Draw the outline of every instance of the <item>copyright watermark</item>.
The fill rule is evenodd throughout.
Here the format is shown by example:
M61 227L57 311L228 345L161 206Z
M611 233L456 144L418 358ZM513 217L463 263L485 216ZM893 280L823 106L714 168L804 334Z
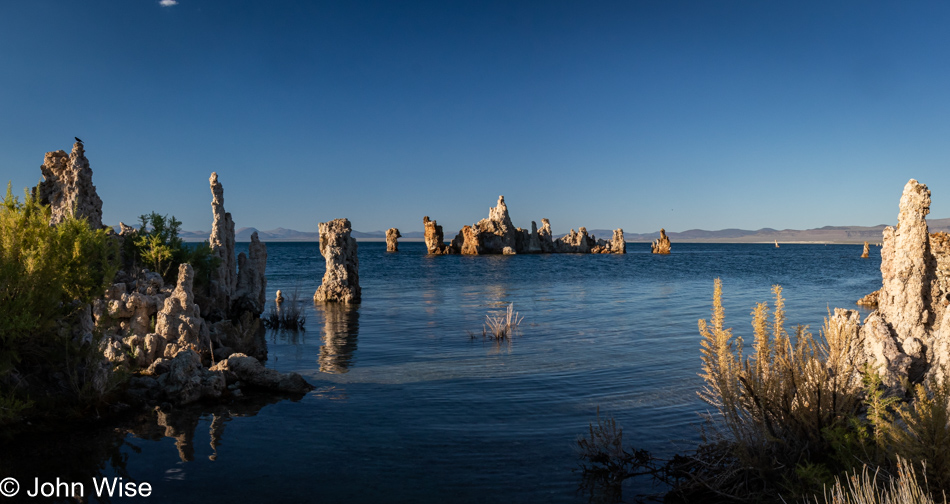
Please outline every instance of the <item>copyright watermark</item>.
M15 479L11 477L8 477L0 481L0 494L4 497L12 497L17 495L20 489L19 482Z
M34 478L32 484L28 483L25 495L31 498L40 497L81 498L91 494L100 497L149 497L153 494L151 484L147 482L124 481L122 477L106 478L92 478L90 487L79 481L64 481L58 477L53 481L43 481L38 478ZM18 495L21 489L19 481L11 476L0 480L0 497L10 498ZM92 491L87 493L87 487Z

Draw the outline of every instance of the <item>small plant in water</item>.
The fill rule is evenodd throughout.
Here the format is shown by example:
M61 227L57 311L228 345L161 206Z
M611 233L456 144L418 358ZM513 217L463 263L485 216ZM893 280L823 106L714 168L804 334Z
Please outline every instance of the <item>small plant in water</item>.
M299 294L299 289L295 288L294 292L290 296L289 300L279 304L275 303L271 305L267 315L264 319L264 323L266 327L274 329L286 329L294 331L303 330L306 320L306 314L300 309Z
M482 331L483 338L499 341L507 340L514 334L523 318L518 313L513 311L513 303L509 303L505 315L496 315L486 314L486 322Z

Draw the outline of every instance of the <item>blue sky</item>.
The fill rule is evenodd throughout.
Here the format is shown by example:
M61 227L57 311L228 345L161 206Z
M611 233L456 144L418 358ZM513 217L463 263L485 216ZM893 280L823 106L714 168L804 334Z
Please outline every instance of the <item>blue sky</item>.
M318 222L347 216L357 230L421 230L424 214L439 220L448 235L477 220L504 194L516 226L549 217L556 233L581 226L649 232L659 229L786 228L893 223L902 187L913 176L933 190L932 218L950 217L950 6L938 3L701 1L543 2L343 2L184 0L164 7L158 0L34 0L5 3L0 23L0 175L17 190L36 184L45 151L70 148L73 135L84 139L107 223L134 222L137 215L153 211L176 215L191 231L211 227L209 174L217 170L237 227L316 229Z

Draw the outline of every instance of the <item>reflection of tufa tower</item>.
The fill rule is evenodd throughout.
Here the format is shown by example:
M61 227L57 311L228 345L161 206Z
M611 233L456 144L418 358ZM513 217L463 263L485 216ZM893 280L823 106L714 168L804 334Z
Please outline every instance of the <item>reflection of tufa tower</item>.
M357 307L341 303L317 303L316 308L324 314L324 326L323 345L320 349L318 360L321 372L333 374L347 373L353 359L353 355L357 348L357 340L359 324L359 313Z

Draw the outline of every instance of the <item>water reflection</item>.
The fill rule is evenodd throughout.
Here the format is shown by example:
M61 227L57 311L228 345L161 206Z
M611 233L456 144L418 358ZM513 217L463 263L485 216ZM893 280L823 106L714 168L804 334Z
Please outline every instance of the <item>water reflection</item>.
M135 438L157 442L166 437L174 439L180 460L188 463L195 459L195 436L201 421L211 417L209 439L212 450L209 460L216 460L218 447L222 445L226 425L232 418L254 416L265 406L284 400L284 396L254 394L226 405L200 405L165 410L155 409L128 416L103 428L70 427L46 432L41 435L12 436L0 440L0 476L17 478L20 482L49 481L83 482L89 498L89 482L94 478L119 476L126 481L137 482L136 475L128 472L127 466L130 458L143 451L144 447ZM100 497L92 502L109 502L108 497Z
M255 416L263 407L281 401L285 397L260 394L253 394L226 405L197 405L166 410L157 409L145 415L137 422L128 427L127 432L139 438L156 441L165 437L174 439L181 462L192 462L195 457L195 435L200 422L210 415L209 442L213 452L208 458L213 461L217 459L217 450L223 440L226 424L236 417L246 417Z
M350 366L353 360L353 355L357 348L357 340L359 325L359 307L342 303L316 303L315 306L318 312L322 313L324 320L323 346L321 346L318 361L321 373L340 374L348 372Z

